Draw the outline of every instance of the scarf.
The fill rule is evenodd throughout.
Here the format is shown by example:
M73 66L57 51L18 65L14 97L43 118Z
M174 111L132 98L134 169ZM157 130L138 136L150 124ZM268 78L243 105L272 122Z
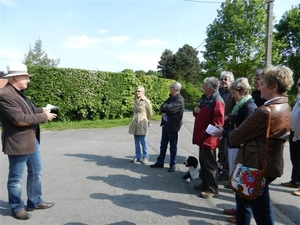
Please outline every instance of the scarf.
M247 95L245 96L239 101L238 101L234 107L231 112L231 115L237 115L238 111L245 103L247 101L253 97L251 95Z

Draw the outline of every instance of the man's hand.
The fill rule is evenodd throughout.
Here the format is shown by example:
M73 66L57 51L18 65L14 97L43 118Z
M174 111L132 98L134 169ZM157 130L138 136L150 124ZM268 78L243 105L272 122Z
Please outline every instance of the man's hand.
M199 113L200 112L200 108L199 107L195 107L193 111L195 112L193 113Z
M222 137L222 133L224 129L222 126L216 126L218 129L219 130L210 134L214 137L218 137L218 138Z
M51 113L50 114L50 110L47 112L46 113L48 121L50 121L57 117L57 114Z

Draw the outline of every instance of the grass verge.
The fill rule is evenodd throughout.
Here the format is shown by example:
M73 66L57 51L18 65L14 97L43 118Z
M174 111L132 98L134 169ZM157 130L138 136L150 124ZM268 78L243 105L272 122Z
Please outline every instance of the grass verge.
M41 129L44 130L61 131L65 130L84 129L105 129L114 127L125 126L129 126L131 119L132 118L124 118L122 119L105 120L87 121L80 121L60 122L52 121L48 123L41 124ZM162 115L154 115L152 118L153 121L160 120L161 116Z

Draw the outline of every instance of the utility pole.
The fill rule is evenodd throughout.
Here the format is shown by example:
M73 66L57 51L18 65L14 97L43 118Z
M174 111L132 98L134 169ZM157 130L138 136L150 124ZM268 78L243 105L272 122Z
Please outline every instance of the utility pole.
M266 33L266 38L265 55L265 66L270 66L272 62L272 43L273 25L273 2L276 0L266 0L267 6L267 16Z

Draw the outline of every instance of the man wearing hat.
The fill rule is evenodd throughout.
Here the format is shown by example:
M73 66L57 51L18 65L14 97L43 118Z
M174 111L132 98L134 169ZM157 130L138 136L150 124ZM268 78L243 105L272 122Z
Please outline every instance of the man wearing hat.
M55 202L44 202L41 198L42 194L40 177L42 170L39 143L40 145L40 133L39 124L53 120L57 115L44 108L34 106L29 99L26 98L24 92L29 82L29 77L33 75L28 74L26 65L19 63L7 66L8 73L3 76L8 82L0 93L0 118L2 125L2 146L4 154L8 155L9 165L9 170L7 186L9 201L10 206L14 217L21 220L25 220L29 219L31 215L27 212L38 209L46 209L53 206ZM24 206L24 202L21 198L22 194L22 181L26 165L28 170L27 183L27 211Z

